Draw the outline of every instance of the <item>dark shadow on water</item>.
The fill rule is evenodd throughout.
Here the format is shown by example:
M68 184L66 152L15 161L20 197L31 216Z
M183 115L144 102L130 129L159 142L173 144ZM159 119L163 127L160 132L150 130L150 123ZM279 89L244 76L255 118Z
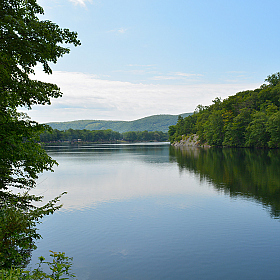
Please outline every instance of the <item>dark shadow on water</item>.
M272 217L279 219L280 215L280 150L228 148L211 148L207 149L199 148L178 148L170 147L170 161L177 162L179 167L180 171L187 170L199 175L201 179L209 180L217 190L223 191L233 197L241 196L248 199L253 199L260 203L266 208L268 208Z

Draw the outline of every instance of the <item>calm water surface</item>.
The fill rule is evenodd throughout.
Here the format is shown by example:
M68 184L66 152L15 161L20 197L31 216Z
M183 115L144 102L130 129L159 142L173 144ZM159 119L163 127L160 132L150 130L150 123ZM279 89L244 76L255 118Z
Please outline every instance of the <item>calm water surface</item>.
M38 248L33 254L33 263L39 255L48 256L48 250L63 251L74 258L73 270L79 279L250 279L280 279L280 224L279 220L280 200L280 158L279 151L236 149L175 149L164 143L158 144L112 145L95 145L75 147L50 147L46 150L59 164L54 173L44 173L39 179L37 194L43 194L48 200L64 191L69 192L62 200L64 207L52 216L46 217L39 227L43 239L38 242Z

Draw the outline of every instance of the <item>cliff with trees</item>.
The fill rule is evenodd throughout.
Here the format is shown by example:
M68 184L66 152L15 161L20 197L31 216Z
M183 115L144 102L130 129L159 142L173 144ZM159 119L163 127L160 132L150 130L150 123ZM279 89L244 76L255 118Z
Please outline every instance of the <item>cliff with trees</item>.
M222 101L220 98L216 98L211 106L206 106L198 105L196 110L193 115L188 116L184 118L179 115L177 124L169 127L169 139L171 143L179 142L187 136L193 134L198 134L200 144L206 143L211 146L249 147L270 148L280 148L280 71L265 78L265 83L255 90L251 90L240 92Z

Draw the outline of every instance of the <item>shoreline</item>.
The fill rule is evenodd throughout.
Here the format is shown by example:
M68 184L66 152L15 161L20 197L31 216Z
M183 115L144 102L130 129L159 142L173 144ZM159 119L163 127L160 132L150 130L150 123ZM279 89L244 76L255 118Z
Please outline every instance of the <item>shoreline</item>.
M195 134L191 134L193 135L183 136L182 137L183 139L178 142L178 141L171 144L172 146L177 147L199 147L210 148L211 146L206 143L202 144L200 143L199 136Z

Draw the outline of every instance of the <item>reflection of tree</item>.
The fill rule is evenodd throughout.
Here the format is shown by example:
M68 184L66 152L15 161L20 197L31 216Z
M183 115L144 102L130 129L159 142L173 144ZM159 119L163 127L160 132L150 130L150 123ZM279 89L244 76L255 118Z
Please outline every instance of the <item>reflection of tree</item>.
M170 153L171 160L176 160L181 170L186 169L200 175L202 178L206 178L212 182L217 189L226 191L232 196L242 196L255 199L260 202L265 206L269 206L271 210L271 215L275 217L280 217L280 150L249 149L217 148L204 149L196 148L178 148L170 147Z
M169 144L156 143L143 144L145 143L133 144L94 144L71 146L73 145L61 146L47 146L46 150L52 157L56 158L56 155L61 154L65 157L70 157L80 156L80 154L83 154L83 159L84 161L87 157L90 161L95 154L100 154L114 157L115 156L120 154L124 154L135 155L140 159L144 161L151 162L169 162ZM140 157L139 155L144 155Z

